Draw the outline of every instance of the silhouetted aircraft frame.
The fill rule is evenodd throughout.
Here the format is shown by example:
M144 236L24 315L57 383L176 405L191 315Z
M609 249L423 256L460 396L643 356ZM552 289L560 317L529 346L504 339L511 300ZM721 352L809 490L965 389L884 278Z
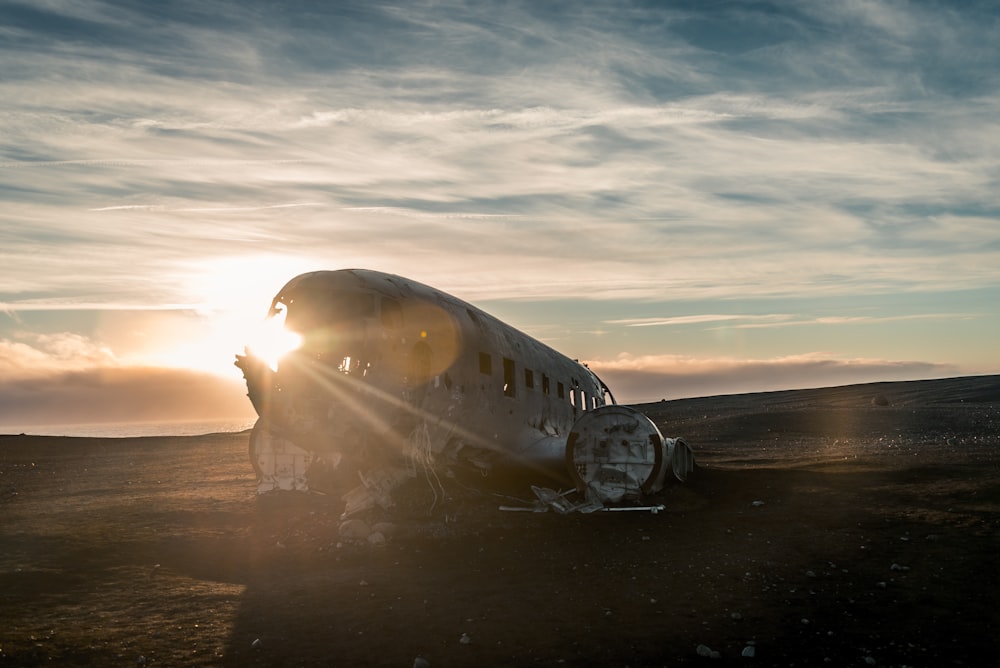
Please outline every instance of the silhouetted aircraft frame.
M391 274L357 269L305 273L290 280L272 300L268 318L284 319L283 328L298 335L298 346L270 364L250 347L235 361L247 381L248 395L259 417L250 437L250 458L258 477L258 492L338 487L346 491L348 514L377 504L390 506L392 489L410 477L456 466L472 467L487 473L499 468L518 469L528 482L556 478L573 484L592 506L640 501L662 489L669 472L682 481L693 468L693 454L683 439L663 438L653 421L637 410L617 404L607 385L584 365L464 301L423 284Z

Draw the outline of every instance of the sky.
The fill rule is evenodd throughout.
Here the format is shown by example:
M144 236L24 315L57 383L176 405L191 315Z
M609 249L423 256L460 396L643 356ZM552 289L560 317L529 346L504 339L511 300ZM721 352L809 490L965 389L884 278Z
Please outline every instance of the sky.
M621 403L858 383L1000 373L1000 10L995 3L874 0L637 2L287 1L0 0L0 425L252 417L239 373L231 364L285 281L306 270L360 267L403 275L468 300L596 370Z

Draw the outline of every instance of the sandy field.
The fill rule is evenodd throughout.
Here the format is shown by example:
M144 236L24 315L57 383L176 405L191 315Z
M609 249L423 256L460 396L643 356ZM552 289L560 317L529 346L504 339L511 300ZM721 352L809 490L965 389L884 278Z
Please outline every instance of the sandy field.
M393 512L365 519L390 521L385 544L349 542L338 534L343 503L337 495L282 493L257 497L244 433L170 438L97 439L0 436L0 666L732 666L1000 666L1000 377L994 376L682 400L641 406L667 436L683 436L696 452L698 467L686 484L672 484L654 500L667 506L662 512L537 513L501 511L500 506L530 506L529 480L442 476L443 494L419 478L407 484Z

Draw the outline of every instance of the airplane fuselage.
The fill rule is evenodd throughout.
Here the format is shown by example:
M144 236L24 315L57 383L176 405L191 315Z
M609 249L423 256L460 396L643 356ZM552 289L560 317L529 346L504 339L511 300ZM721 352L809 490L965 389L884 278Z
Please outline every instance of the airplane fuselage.
M284 318L284 327L301 336L301 345L281 358L274 370L251 352L236 359L247 380L249 395L261 419L251 439L251 457L260 479L259 489L306 489L308 469L318 460L362 474L395 466L435 466L445 463L468 463L485 471L507 463L580 480L567 449L568 438L580 417L615 402L606 385L587 367L466 302L428 286L397 276L364 269L308 272L290 280L273 299L269 315ZM657 453L645 455L652 465L662 466L657 432L638 445Z

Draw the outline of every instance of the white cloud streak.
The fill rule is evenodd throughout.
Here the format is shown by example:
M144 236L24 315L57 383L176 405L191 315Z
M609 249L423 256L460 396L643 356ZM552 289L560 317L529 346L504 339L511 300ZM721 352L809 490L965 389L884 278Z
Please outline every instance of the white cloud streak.
M667 399L843 385L869 382L947 377L955 374L956 368L950 365L911 361L899 361L870 358L841 359L824 351L806 354L762 359L718 358L697 358L679 355L623 356L612 360L591 362L589 366L613 387L618 401L624 403L642 403Z
M707 329L727 328L740 329L790 327L820 325L848 325L889 323L909 321L947 321L952 322L984 318L986 313L927 313L877 316L867 315L835 315L807 318L791 314L772 314L756 315L734 314L703 314L679 316L635 318L605 321L606 324L621 325L628 327L655 327L701 325L721 323L718 327L712 327Z

